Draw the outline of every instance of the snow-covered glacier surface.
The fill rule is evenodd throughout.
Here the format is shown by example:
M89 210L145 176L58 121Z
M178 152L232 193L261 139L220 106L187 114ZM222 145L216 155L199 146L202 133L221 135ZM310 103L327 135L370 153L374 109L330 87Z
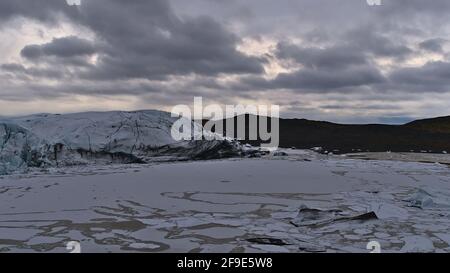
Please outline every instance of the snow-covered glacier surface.
M35 167L55 167L91 164L130 163L146 162L159 159L202 159L219 158L239 155L240 149L239 144L223 139L212 141L175 141L171 133L173 123L179 118L171 117L170 113L157 111L137 111L135 112L92 112L60 115L48 114L41 114L16 118L0 119L0 174L22 171ZM188 121L192 127L192 134L201 132L201 127L196 123Z
M45 172L40 172L0 176L0 252L68 252L65 245L71 241L79 241L82 252L342 252L369 252L366 245L373 240L379 244L382 252L450 252L450 169L444 164L393 161L389 160L363 160L288 149L280 156L268 155L261 158L243 158L179 162L155 162L148 164L90 165L50 168Z

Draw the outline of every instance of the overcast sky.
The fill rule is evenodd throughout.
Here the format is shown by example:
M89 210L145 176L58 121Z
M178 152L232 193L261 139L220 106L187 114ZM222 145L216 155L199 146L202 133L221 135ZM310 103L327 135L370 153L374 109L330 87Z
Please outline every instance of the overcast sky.
M0 115L19 115L40 112L64 113L91 110L121 110L154 109L170 110L175 104L192 104L194 96L203 96L207 103L232 104L277 104L281 106L282 116L325 120L350 123L378 122L399 123L416 118L450 115L450 0L382 0L383 6L368 6L365 0L88 0L81 0L81 5L68 5L66 0L0 0Z

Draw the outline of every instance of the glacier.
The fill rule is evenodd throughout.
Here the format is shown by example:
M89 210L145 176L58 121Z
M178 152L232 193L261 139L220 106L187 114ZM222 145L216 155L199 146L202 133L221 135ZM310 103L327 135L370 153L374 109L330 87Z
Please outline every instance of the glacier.
M39 114L22 117L6 118L0 119L0 175L15 172L22 172L32 168L72 166L91 164L134 163L144 163L157 160L179 160L224 158L242 155L243 149L238 142L218 136L213 140L187 140L177 141L172 138L171 132L173 123L180 118L172 117L170 113L153 110L144 110L129 112L116 111L112 112L90 112L60 115L56 114ZM189 120L192 127L193 135L202 131L201 125Z

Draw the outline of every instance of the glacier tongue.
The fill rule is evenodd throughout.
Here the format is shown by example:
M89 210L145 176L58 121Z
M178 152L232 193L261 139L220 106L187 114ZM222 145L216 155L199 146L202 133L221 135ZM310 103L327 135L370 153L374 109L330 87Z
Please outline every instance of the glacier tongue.
M96 163L100 164L119 163L144 163L158 158L193 159L207 159L239 156L242 152L241 146L236 142L222 138L211 141L202 140L184 141L177 141L173 139L171 133L172 125L178 118L171 117L170 113L151 110L147 111L123 112L90 112L64 115L42 114L16 118L0 119L0 175L18 171L23 171L30 167L66 166ZM194 132L201 132L201 126L194 122L190 121Z
M18 170L22 170L27 167L29 162L33 160L32 146L38 146L39 142L38 138L28 130L15 124L0 122L0 175Z

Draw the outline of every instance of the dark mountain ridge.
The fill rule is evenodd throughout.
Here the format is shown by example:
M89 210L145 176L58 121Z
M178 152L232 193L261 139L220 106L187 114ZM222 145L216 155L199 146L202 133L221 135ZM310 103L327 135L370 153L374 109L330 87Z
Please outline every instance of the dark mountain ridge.
M315 121L303 119L280 119L280 147L285 148L294 147L300 149L309 149L315 147L322 147L322 152L344 153L359 152L383 152L387 151L398 152L423 152L442 153L450 150L450 116L419 120L402 125L393 125L373 124L359 125L343 124L321 121ZM254 145L259 145L262 141L248 139L248 127L249 115L245 115L246 125L246 139L239 140L243 143L248 143ZM214 123L222 122L226 132L226 120L221 120ZM237 117L234 118L236 128ZM262 118L268 117L257 117L258 121ZM270 129L270 119L268 119ZM202 122L205 124L206 120Z

